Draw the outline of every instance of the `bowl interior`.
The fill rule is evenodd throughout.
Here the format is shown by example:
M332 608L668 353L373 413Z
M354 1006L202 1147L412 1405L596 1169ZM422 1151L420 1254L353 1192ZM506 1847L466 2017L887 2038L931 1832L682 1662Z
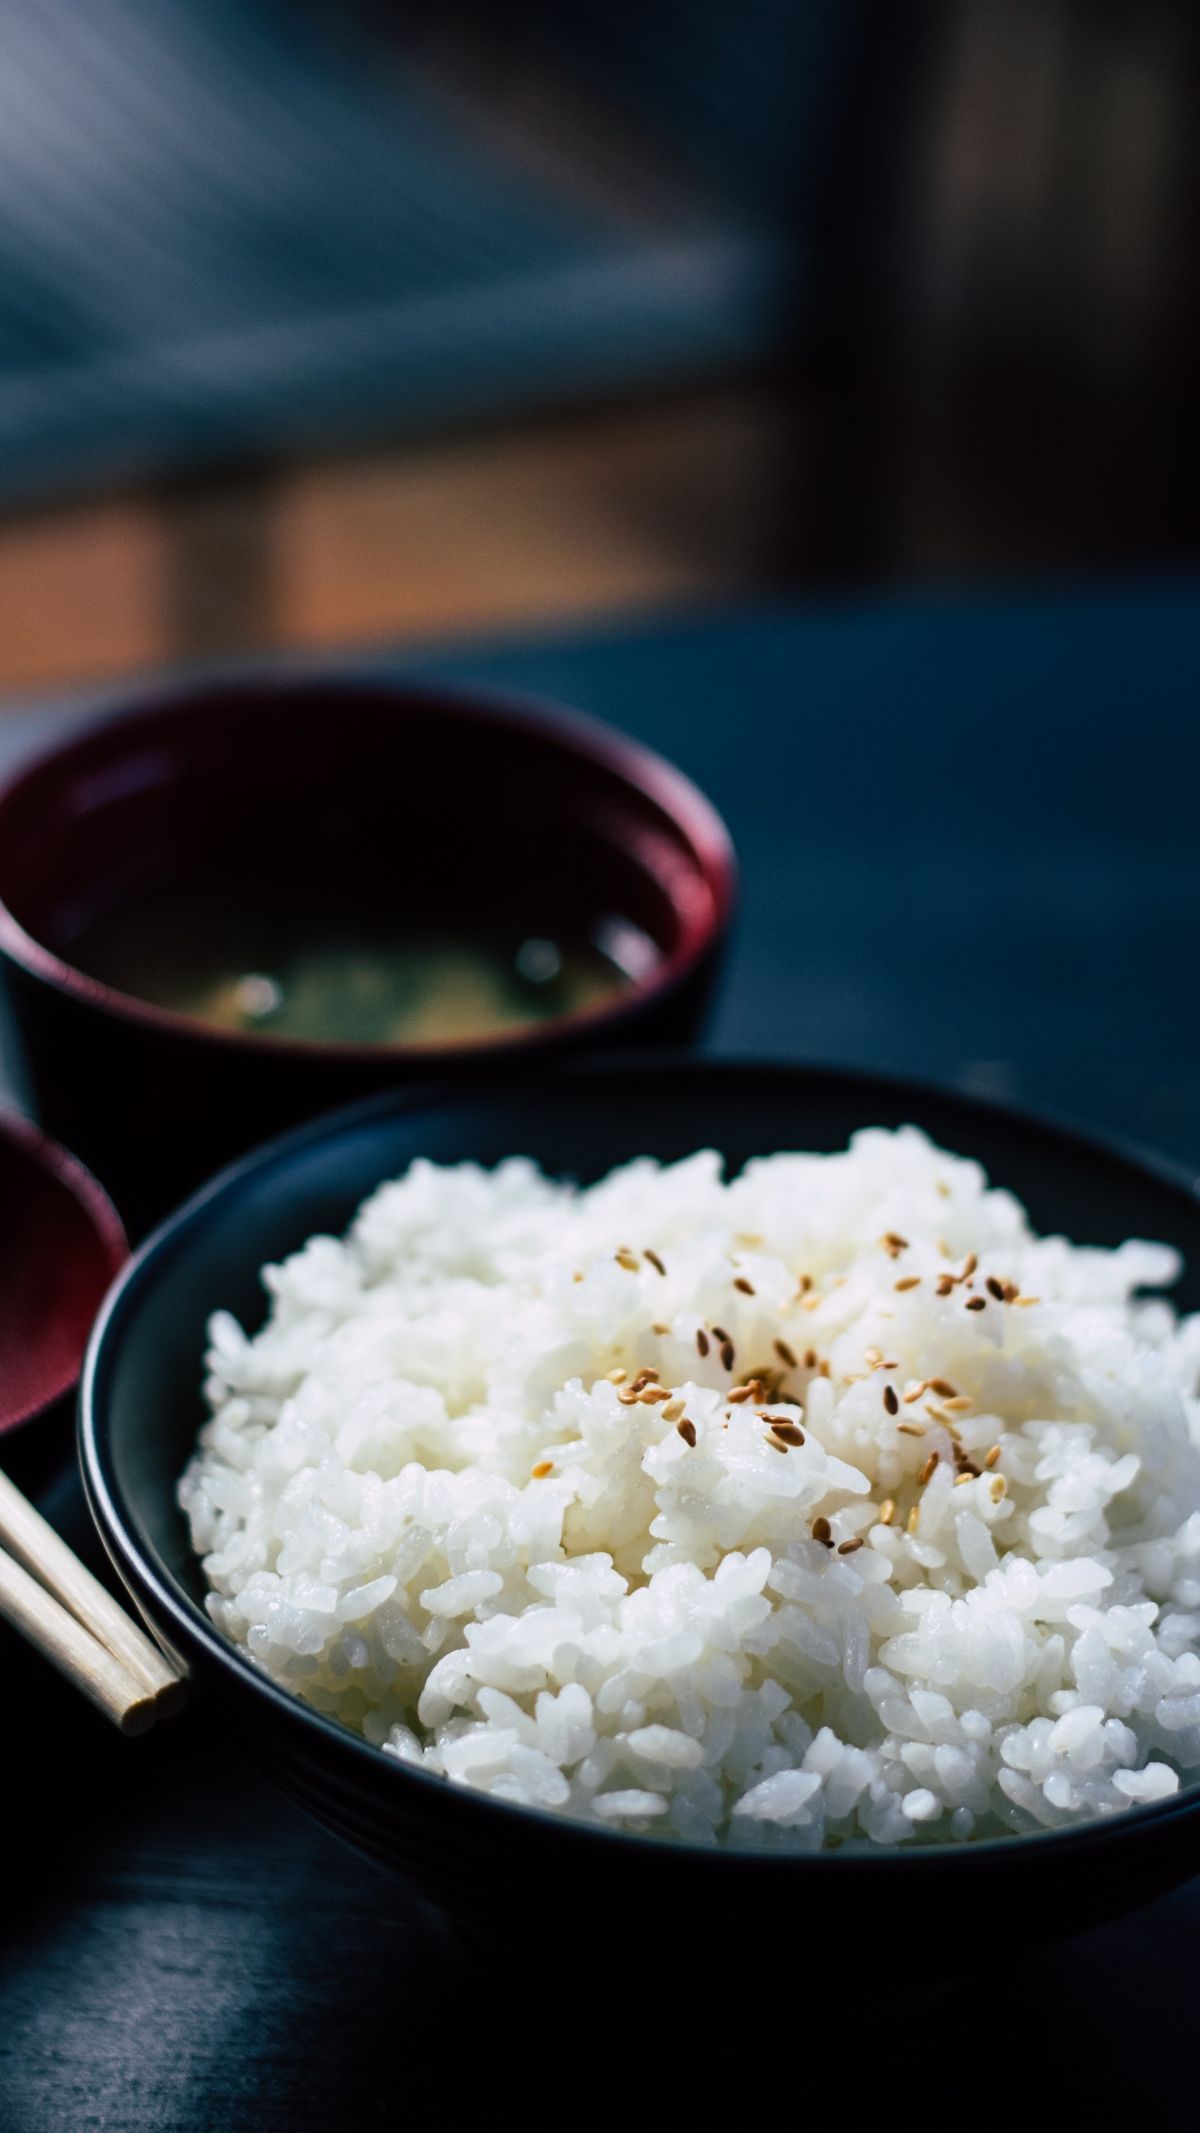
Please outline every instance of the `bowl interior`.
M1082 1241L1112 1245L1131 1235L1167 1240L1183 1252L1187 1270L1175 1294L1182 1308L1200 1309L1200 1199L1172 1174L1043 1124L964 1098L897 1083L815 1070L666 1063L578 1069L536 1083L503 1083L490 1094L415 1105L383 1098L305 1130L231 1171L150 1243L123 1284L95 1346L84 1401L84 1457L99 1478L118 1546L211 1644L221 1642L200 1611L202 1586L173 1493L203 1415L200 1393L206 1320L213 1308L228 1308L250 1329L262 1323L265 1302L258 1271L318 1232L340 1232L366 1193L420 1155L443 1162L467 1158L490 1164L516 1152L533 1156L549 1171L590 1181L635 1154L674 1159L711 1145L736 1169L751 1156L792 1148L833 1150L861 1125L916 1123L953 1151L973 1156L1025 1202L1037 1227Z
M124 1239L115 1213L88 1175L49 1140L16 1122L0 1122L0 1423L0 1452L7 1435L61 1398L76 1381L92 1324L105 1292L125 1256Z
M71 969L99 978L86 944L107 923L168 905L194 915L210 898L217 913L282 912L294 938L310 932L352 939L394 922L451 936L478 932L481 913L507 934L626 946L619 960L634 982L648 980L702 945L720 912L726 856L720 824L686 780L645 752L584 722L438 691L331 682L234 684L99 726L31 768L0 799L0 897L26 936Z

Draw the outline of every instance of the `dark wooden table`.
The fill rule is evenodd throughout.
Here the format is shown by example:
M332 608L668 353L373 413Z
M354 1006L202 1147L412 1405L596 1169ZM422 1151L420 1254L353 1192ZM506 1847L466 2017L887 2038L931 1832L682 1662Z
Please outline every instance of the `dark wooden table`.
M807 2022L804 1974L819 1962L819 1921L797 1920L806 1951L795 1980L758 1976L753 1948L699 1950L693 1978L664 1977L653 1955L653 1918L630 1919L628 1963L589 2001L575 1982L585 1931L564 1891L562 1940L518 1986L504 1933L473 1946L286 1804L196 1710L138 1743L122 1742L6 1634L0 1752L5 1815L0 1903L0 2133L277 2133L411 2124L415 2112L489 2113L500 2126L587 2118L594 2099L631 2127L672 2096L697 2105L764 2095L758 2051L782 2052L796 2104L858 2117L921 2097L931 2123L991 2124L1032 2112L1013 2041L1026 2024L1037 2039L1040 2113L1093 2111L1099 2124L1184 2101L1191 2081L1193 2000L1200 1969L1200 1894L1191 1889L976 1989L969 1966L986 1957L987 1919L963 1919L964 1985L953 2003L897 2017L887 1981L903 1969L903 1920L864 1920L864 1973L846 1989L869 1993L870 2027L843 2040ZM745 865L744 913L711 1043L724 1051L845 1060L988 1089L1147 1142L1200 1172L1197 976L1200 589L1184 583L909 608L744 614L711 623L470 651L435 662L439 669L573 700L660 745L700 778L725 810ZM0 715L0 764L77 710ZM48 1492L48 1508L74 1539L86 1539L86 1519L69 1469Z

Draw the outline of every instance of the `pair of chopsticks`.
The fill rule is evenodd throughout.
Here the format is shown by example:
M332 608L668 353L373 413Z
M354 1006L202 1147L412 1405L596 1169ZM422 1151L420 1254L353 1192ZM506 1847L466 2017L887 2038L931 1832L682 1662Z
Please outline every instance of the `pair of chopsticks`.
M182 1707L187 1695L186 1678L136 1622L126 1613L2 1471L0 1471L0 1612L126 1735L138 1734Z

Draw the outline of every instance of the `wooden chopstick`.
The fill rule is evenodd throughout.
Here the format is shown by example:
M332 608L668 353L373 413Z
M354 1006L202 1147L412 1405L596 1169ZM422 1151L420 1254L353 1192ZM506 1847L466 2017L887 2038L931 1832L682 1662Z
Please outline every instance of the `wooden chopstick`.
M174 1713L187 1698L186 1676L135 1621L127 1614L9 1479L0 1470L0 1547L12 1557L0 1597L17 1594L11 1604L25 1610L18 1625L37 1642L39 1626L56 1647L42 1641L41 1648L89 1694L93 1693L57 1652L64 1649L62 1626L42 1611L33 1610L22 1580L24 1574L107 1655L120 1671L126 1688L133 1688L149 1713L146 1723ZM92 1697L115 1718L113 1704L96 1694ZM108 1686L119 1702L121 1685L110 1679ZM77 1661L87 1657L72 1639ZM122 1730L143 1730L140 1723ZM14 1584L11 1571L20 1573Z
M138 1681L12 1557L0 1548L0 1612L127 1736L143 1732L156 1722L156 1698Z

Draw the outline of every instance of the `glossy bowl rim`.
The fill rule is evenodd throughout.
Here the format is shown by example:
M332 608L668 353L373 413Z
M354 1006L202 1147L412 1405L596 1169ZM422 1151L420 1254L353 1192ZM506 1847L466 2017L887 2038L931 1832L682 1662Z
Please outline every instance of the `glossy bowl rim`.
M77 1440L85 1497L106 1548L123 1577L147 1593L185 1652L195 1653L259 1697L290 1727L314 1729L329 1753L345 1756L365 1774L394 1773L384 1782L422 1788L491 1826L498 1842L517 1827L563 1834L600 1857L650 1855L705 1867L710 1874L852 1873L869 1864L873 1872L906 1875L972 1871L1035 1847L1038 1855L1077 1854L1200 1809L1200 1775L1170 1798L1056 1830L1035 1830L962 1843L926 1846L882 1845L848 1851L789 1854L750 1846L734 1849L582 1822L556 1812L495 1798L393 1758L270 1679L241 1649L223 1636L195 1602L180 1603L152 1551L142 1549L111 1465L99 1398L109 1350L161 1256L174 1253L220 1200L237 1192L243 1182L374 1120L448 1104L489 1104L529 1083L515 1075L483 1092L428 1086L385 1091L337 1108L273 1138L225 1167L152 1232L122 1268L95 1321L80 1379ZM950 1105L964 1115L1071 1146L1077 1155L1117 1161L1200 1208L1200 1175L1121 1136L1087 1130L1054 1114L985 1098L944 1084L850 1067L733 1057L681 1058L676 1053L647 1051L560 1064L538 1077L540 1086L567 1087L579 1083L626 1086L640 1077L718 1080L727 1075L763 1077L797 1088L821 1086Z
M663 755L602 720L533 693L424 679L417 672L391 679L362 670L266 673L251 669L158 692L146 692L72 728L68 735L25 757L0 784L0 829L5 808L31 779L69 768L73 755L108 734L155 734L166 719L200 718L216 702L240 694L266 699L295 695L396 703L417 698L451 719L479 720L551 743L563 756L609 772L660 809L682 833L709 893L710 907L702 917L690 915L671 897L682 930L679 945L612 999L523 1028L466 1043L393 1045L326 1042L219 1029L196 1017L158 1006L87 974L36 938L13 912L0 886L0 952L51 989L127 1026L166 1033L237 1056L309 1063L374 1064L394 1060L397 1070L430 1072L494 1058L499 1066L552 1051L570 1037L601 1039L672 995L705 965L728 931L738 901L738 867L730 832L716 808L689 775Z
M110 1283L118 1277L129 1259L129 1241L118 1211L100 1182L81 1160L22 1114L0 1108L0 1137L28 1158L31 1168L41 1171L62 1186L83 1213L107 1263ZM30 1404L6 1414L0 1411L0 1452L8 1439L35 1422L72 1391L79 1382L86 1353L84 1345L73 1369L48 1382L48 1389Z

